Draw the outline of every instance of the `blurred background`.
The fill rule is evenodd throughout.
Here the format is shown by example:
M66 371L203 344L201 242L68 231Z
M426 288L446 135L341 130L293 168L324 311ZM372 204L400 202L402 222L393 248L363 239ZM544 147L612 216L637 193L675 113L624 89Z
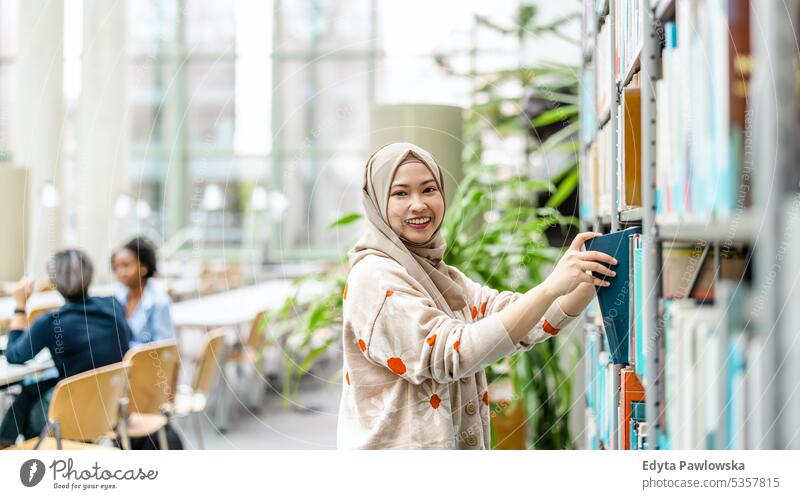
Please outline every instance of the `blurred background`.
M37 278L37 290L47 291L46 261L63 247L82 247L95 263L94 292L105 295L114 278L109 260L113 251L133 236L146 236L158 246L159 282L172 300L172 318L187 366L203 356L202 344L186 338L219 326L228 327L229 359L205 419L207 448L310 448L335 446L335 425L341 381L341 294L346 270L343 257L361 232L360 191L365 161L373 150L390 141L410 140L432 151L446 173L448 262L478 280L499 289L527 290L539 283L577 229L578 78L580 63L580 2L443 0L394 2L387 0L0 0L0 257L0 276L6 292L23 275ZM578 367L580 341L566 332L534 351L498 363L489 372L498 415L511 405L508 425L498 420L494 441L517 447L568 448L581 439L580 388L568 380ZM316 292L302 299L298 284L313 279ZM240 389L268 396L250 404ZM189 435L187 447L202 445Z
M278 1L146 0L115 1L89 0L43 1L1 0L0 15L0 162L27 171L24 213L28 222L7 236L20 242L18 260L26 262L7 273L41 273L46 256L61 245L80 245L100 259L129 235L144 234L169 251L168 258L190 251L191 258L212 259L224 255L225 261L269 262L333 256L343 249L358 232L358 223L339 232L325 230L336 219L361 207L358 192L363 164L371 151L371 110L383 104L437 104L468 109L477 103L475 76L551 60L578 65L579 47L560 36L544 33L531 39L492 28L494 22L513 31L519 2L410 1L402 3L378 0L282 2ZM482 153L490 162L527 167L524 142L517 136L490 141ZM578 9L577 2L537 2L536 23L544 25ZM522 96L524 89L504 81L505 87L495 89L507 96ZM578 37L577 18L561 30ZM520 102L503 113L520 115Z

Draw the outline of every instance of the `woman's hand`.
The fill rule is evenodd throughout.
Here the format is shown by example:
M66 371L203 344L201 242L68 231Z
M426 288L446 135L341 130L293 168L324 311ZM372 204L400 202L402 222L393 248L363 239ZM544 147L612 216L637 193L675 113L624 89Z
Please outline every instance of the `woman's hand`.
M594 232L584 232L577 235L566 252L557 263L555 267L544 283L551 291L559 296L569 294L582 283L587 283L597 286L605 287L610 285L610 282L594 277L591 272L597 272L612 278L617 273L598 262L604 262L612 265L617 263L616 259L604 253L595 251L581 251L581 247L587 241L602 234Z
M23 309L27 306L27 301L31 294L33 289L33 280L25 278L23 278L16 283L12 289L11 294L15 300L17 308Z

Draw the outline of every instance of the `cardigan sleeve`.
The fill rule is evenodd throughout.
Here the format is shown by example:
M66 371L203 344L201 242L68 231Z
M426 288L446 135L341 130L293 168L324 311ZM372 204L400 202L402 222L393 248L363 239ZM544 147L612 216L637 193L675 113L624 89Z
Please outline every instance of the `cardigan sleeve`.
M483 317L495 314L520 298L524 294L510 291L499 291L471 280L460 271L454 269L460 277L469 297L469 305L473 317ZM536 344L546 340L558 334L558 332L574 320L578 316L571 316L565 313L559 303L559 299L556 299L535 326L515 345L516 349L522 351L528 350Z
M455 319L442 312L402 267L390 260L379 257L370 257L371 262L365 260L354 266L348 278L344 302L344 327L350 329L363 355L371 362L384 368L414 384L419 384L428 379L441 383L449 383L471 375L515 351L515 346L497 314L472 322ZM386 260L377 264L375 259Z

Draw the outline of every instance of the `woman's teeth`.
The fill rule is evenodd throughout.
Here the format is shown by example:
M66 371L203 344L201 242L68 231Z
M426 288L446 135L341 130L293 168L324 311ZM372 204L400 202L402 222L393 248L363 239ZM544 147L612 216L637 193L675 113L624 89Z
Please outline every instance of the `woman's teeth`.
M407 220L407 224L408 223L412 225L422 225L427 223L431 221L431 217L421 217L423 218L418 218Z

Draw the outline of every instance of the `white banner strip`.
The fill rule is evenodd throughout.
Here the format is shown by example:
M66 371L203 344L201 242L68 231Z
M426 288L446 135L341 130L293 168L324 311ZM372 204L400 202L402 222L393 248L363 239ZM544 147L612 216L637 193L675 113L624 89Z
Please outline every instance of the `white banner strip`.
M480 452L434 451L222 451L40 452L0 452L0 483L6 497L83 497L86 493L107 497L180 497L187 492L201 492L204 498L259 493L261 497L306 496L360 498L452 497L461 492L466 497L503 497L513 492L514 497L573 497L593 498L611 497L713 497L800 497L800 451L540 451Z

